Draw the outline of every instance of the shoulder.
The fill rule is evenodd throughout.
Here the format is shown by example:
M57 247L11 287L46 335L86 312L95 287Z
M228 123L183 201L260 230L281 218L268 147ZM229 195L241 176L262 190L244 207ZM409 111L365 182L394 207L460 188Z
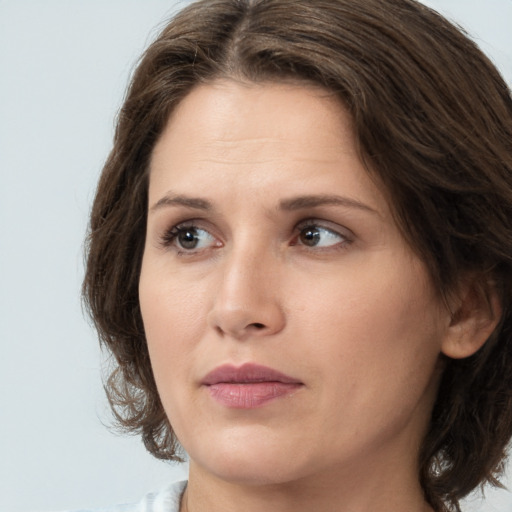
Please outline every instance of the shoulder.
M143 499L138 502L130 504L124 504L96 509L85 509L74 512L179 512L180 500L188 481L178 481L157 492L147 494Z

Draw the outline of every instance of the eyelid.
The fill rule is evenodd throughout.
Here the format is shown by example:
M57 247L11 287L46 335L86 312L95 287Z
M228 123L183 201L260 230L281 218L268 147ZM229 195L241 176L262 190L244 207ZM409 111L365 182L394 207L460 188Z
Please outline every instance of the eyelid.
M355 241L355 236L351 230L339 224L319 219L306 219L295 225L295 233L290 243L290 245L308 253L320 255L320 254L347 250L350 245ZM309 229L322 231L325 232L318 237L317 243L311 244L302 239L303 232Z
M158 245L166 250L173 250L182 255L192 255L223 246L224 243L219 235L217 234L208 221L200 218L195 218L173 223L166 227L158 234ZM302 245L307 249L318 251L333 249L350 244L354 241L355 236L351 230L335 222L317 218L307 218L294 225L291 246ZM330 232L339 237L340 241L336 243L325 246L310 247L297 241L301 232L307 228L319 228ZM213 243L204 247L197 249L193 248L189 249L182 247L176 243L177 236L183 231L189 229L193 229L206 232L214 241Z
M316 218L311 218L301 221L296 224L295 230L299 231L305 228L312 227L317 227L331 231L349 240L353 240L355 237L354 233L348 228L344 226L334 222Z
M205 227L204 222L200 219L190 219L172 224L168 227L164 228L158 236L159 245L166 250L174 249L180 255L192 255L197 254L212 248L220 247L223 242L214 243L210 246L197 249L187 249L176 244L176 240L180 233L189 229L191 230L202 231L208 234L213 240L218 241L220 240L210 227Z

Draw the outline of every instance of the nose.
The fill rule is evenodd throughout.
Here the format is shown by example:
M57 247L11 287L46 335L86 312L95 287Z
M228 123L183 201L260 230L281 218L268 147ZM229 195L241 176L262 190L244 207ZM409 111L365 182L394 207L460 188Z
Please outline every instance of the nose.
M223 260L223 269L220 273L218 290L208 319L210 325L221 335L241 340L272 335L281 331L285 325L285 316L280 299L279 262L275 256L255 250L254 247L246 251L241 250L237 252L233 250L231 255Z

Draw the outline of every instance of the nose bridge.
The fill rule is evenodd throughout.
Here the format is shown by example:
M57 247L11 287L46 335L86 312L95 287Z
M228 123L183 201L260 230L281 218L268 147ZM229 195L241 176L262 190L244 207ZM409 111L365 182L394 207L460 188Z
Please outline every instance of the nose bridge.
M244 294L248 289L252 289L253 285L259 284L266 274L272 270L272 264L268 254L269 250L268 245L252 241L246 237L246 240L242 240L234 246L226 264L224 275L224 279L225 291L236 296L242 293L242 299ZM246 297L248 301L256 299L256 291L263 291L265 287L263 285L261 289L255 290Z
M238 338L242 338L250 335L259 335L275 333L282 329L284 325L284 316L279 297L278 283L279 269L281 263L269 244L247 236L234 243L223 259L223 267L219 280L217 294L215 298L211 317L211 321L216 329L224 334Z

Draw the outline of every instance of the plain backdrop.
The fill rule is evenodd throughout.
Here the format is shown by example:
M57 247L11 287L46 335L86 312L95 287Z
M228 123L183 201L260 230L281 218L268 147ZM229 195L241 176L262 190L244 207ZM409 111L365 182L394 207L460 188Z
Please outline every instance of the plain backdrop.
M186 474L186 468L155 461L147 454L138 438L116 436L104 426L111 421L101 387L100 353L95 335L82 313L79 294L83 270L82 243L96 181L111 144L115 116L122 100L125 86L138 56L174 11L189 2L155 0L0 0L0 416L0 512L54 511L90 507L137 500L144 494ZM512 85L512 0L429 0L425 2L464 26L496 63L508 81ZM507 491L489 491L484 505L477 496L466 502L465 511L512 511L512 495Z

